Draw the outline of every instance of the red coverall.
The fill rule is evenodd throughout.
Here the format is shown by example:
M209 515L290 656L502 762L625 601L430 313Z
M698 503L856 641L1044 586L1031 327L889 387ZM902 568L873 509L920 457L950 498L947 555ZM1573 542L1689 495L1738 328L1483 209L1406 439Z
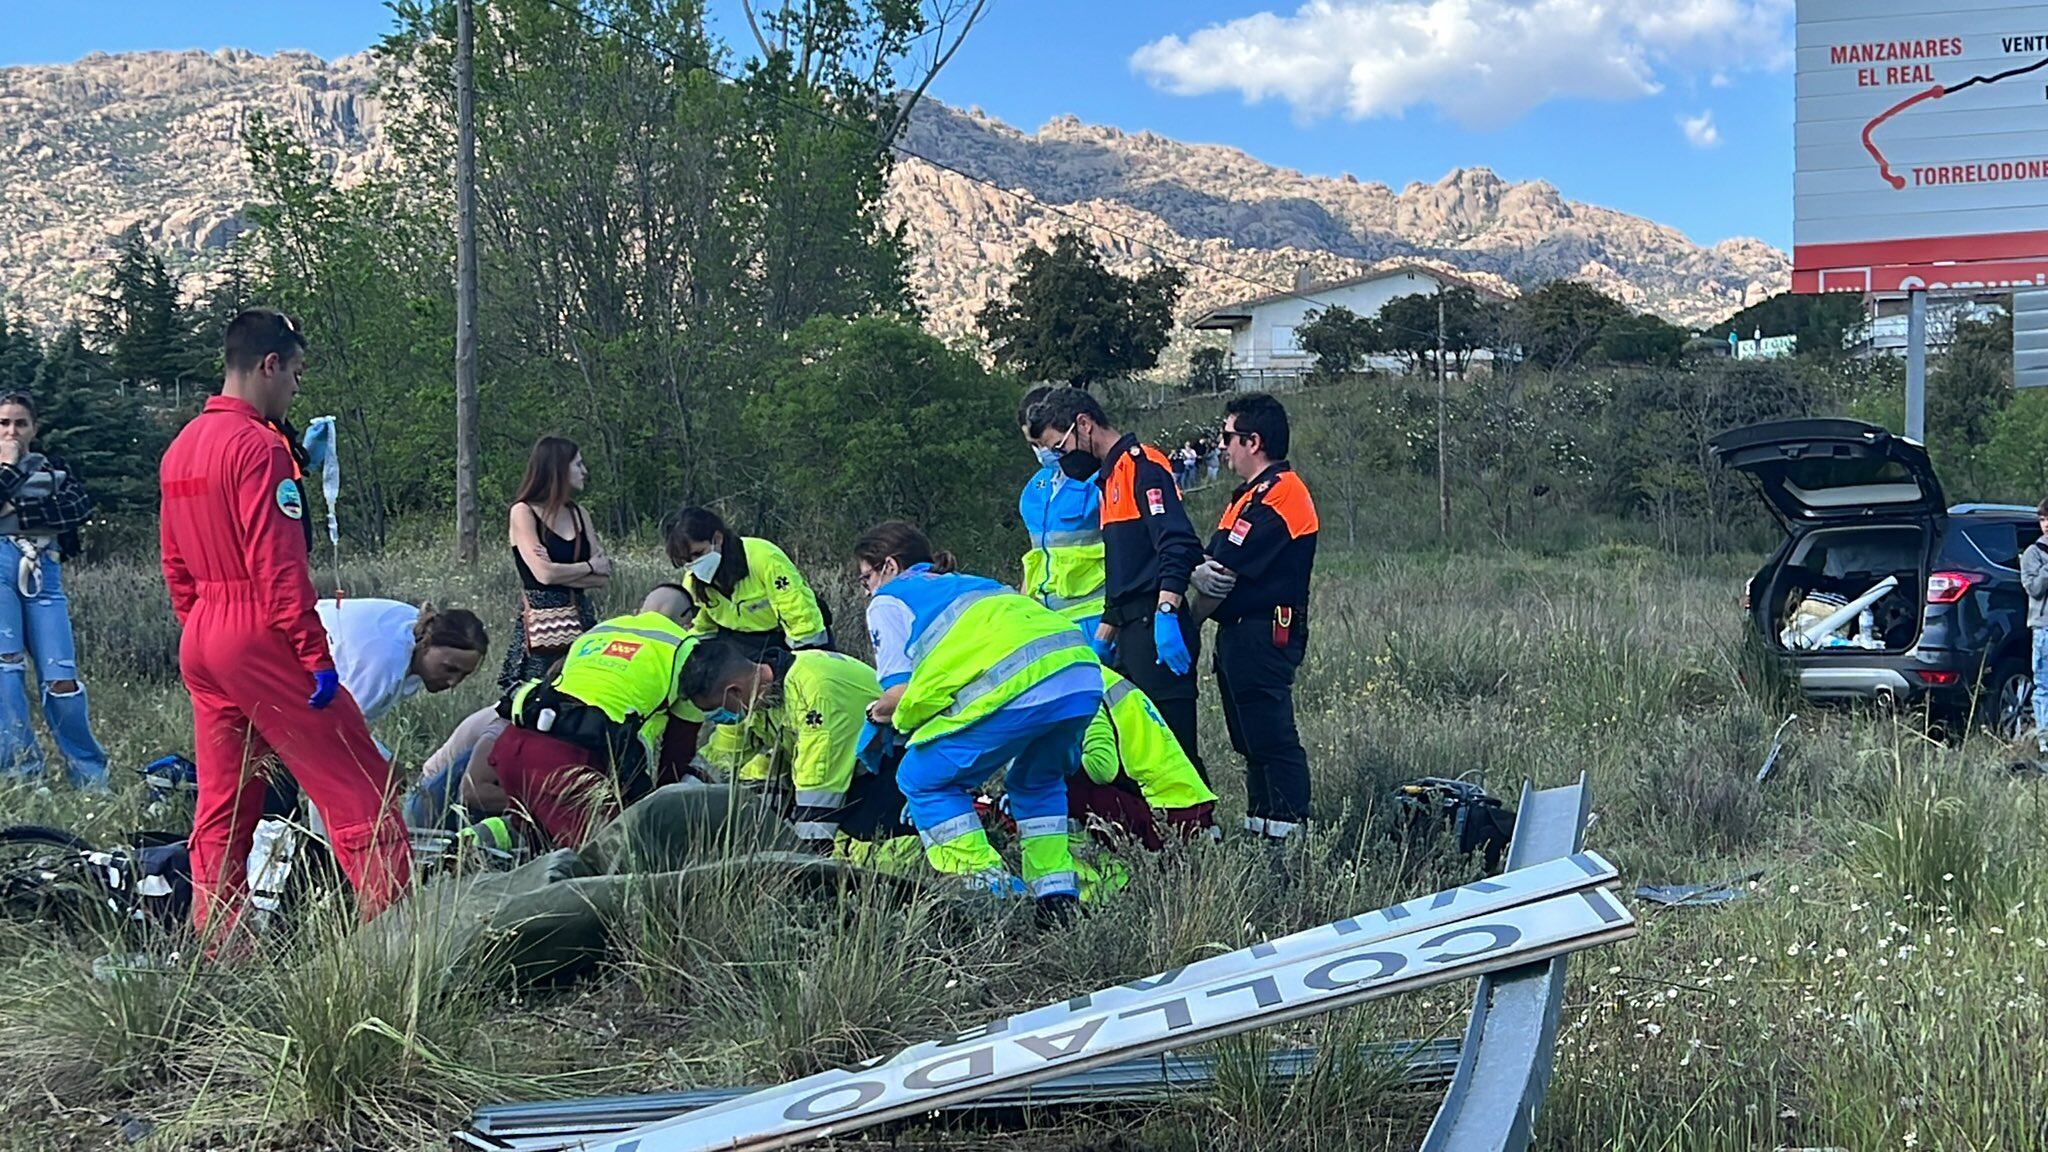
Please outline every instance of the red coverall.
M354 888L365 919L388 905L409 885L409 842L396 811L392 768L380 753L356 702L342 688L323 711L310 707L314 673L334 666L317 613L302 519L308 512L298 465L285 436L246 402L221 395L181 431L160 466L162 567L181 631L180 666L194 707L199 798L190 847L196 927L204 931L218 901L219 929L232 928L246 894L246 865L266 789L252 769L268 750L276 753L320 810L335 857Z

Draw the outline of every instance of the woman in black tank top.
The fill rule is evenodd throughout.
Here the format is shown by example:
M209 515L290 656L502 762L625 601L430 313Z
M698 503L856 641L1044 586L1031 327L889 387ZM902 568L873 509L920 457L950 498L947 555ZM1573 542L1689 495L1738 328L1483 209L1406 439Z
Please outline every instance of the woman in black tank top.
M522 590L522 601L499 683L504 689L545 675L552 663L567 651L567 642L544 647L528 644L528 622L557 622L566 609L574 611L578 632L595 625L596 616L590 593L608 586L611 568L587 516L573 498L584 488L588 474L575 443L559 437L543 437L536 443L509 518L509 536Z

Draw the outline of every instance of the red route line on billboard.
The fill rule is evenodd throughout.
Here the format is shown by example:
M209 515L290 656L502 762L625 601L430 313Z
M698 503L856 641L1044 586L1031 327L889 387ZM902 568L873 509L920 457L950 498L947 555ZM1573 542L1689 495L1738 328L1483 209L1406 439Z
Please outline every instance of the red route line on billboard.
M1872 139L1873 132L1892 117L1925 100L1938 99L1980 84L1989 85L2007 79L2028 74L2048 66L2048 57L2034 63L1989 75L1979 74L1952 87L1938 83L1896 104L1866 124L1861 134L1862 143L1878 165L1881 177L1896 190L1903 190L1907 185L1906 179L1892 172L1886 157Z
M1907 184L1906 179L1893 173L1885 156L1872 139L1873 131L1897 114L1923 101L1930 99L1940 99L1948 91L1939 83L1900 102L1870 121L1862 130L1861 137L1863 145L1877 163L1882 178L1896 190L1903 190Z

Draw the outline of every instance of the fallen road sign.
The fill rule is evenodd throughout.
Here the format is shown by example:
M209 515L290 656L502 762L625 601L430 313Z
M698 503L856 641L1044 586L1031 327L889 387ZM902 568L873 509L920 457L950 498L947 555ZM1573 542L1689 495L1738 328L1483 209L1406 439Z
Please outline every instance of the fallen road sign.
M1612 864L1595 852L1581 852L1303 931L1002 1019L950 1039L922 1043L886 1060L888 1064L913 1064L972 1038L995 1033L1016 1034L1065 1024L1080 1009L1107 1011L1155 1000L1167 989L1190 989L1219 981L1240 979L1265 969L1433 928L1613 881L1620 875ZM846 1073L835 1069L793 1082L780 1090L798 1091L837 1083ZM744 1097L691 1114L697 1122L747 1103ZM884 1061L875 1059L865 1067L878 1067Z
M1333 942L1292 956L1243 950L1210 962L1213 979L1189 980L1193 965L1149 981L1138 981L963 1033L947 1042L916 1047L884 1063L826 1073L585 1147L610 1152L754 1152L838 1135L1067 1073L1281 1023L1630 937L1637 929L1631 913L1605 889L1587 888L1420 925L1391 909L1338 923L1358 926ZM1517 872L1489 880L1475 897L1507 898L1519 888ZM1470 885L1450 892L1438 914L1446 917ZM1234 971L1214 963L1242 957ZM1574 865L1587 883L1589 869Z
M726 1087L653 1094L494 1105L478 1109L468 1130L454 1134L455 1148L482 1152L564 1152L598 1138L614 1136L753 1093L755 1088ZM1214 1086L1219 1056L1175 1052L1135 1058L952 1104L948 1111L1044 1110L1083 1106L1161 1104ZM1460 1062L1460 1041L1448 1039L1371 1042L1338 1057L1385 1069L1407 1087L1441 1085L1449 1080ZM1262 1071L1267 1084L1285 1084L1309 1074L1326 1054L1312 1048L1292 1048L1270 1053Z

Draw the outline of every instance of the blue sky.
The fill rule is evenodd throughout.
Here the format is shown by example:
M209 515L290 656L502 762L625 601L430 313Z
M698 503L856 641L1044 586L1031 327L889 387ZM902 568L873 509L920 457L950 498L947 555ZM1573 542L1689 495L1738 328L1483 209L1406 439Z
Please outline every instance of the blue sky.
M949 104L972 105L1028 131L1063 112L1124 129L1237 147L1267 162L1320 174L1344 173L1393 185L1434 181L1456 166L1488 166L1509 179L1548 179L1568 197L1646 216L1706 243L1748 234L1784 248L1790 245L1792 85L1787 59L1791 0L1322 0L1312 8L1297 0L994 0L989 15L932 90ZM390 24L389 12L376 0L166 2L162 0L0 0L0 64L64 62L94 51L236 47L266 52L299 47L327 57L364 49ZM711 0L716 18L738 49L746 44L736 0Z

